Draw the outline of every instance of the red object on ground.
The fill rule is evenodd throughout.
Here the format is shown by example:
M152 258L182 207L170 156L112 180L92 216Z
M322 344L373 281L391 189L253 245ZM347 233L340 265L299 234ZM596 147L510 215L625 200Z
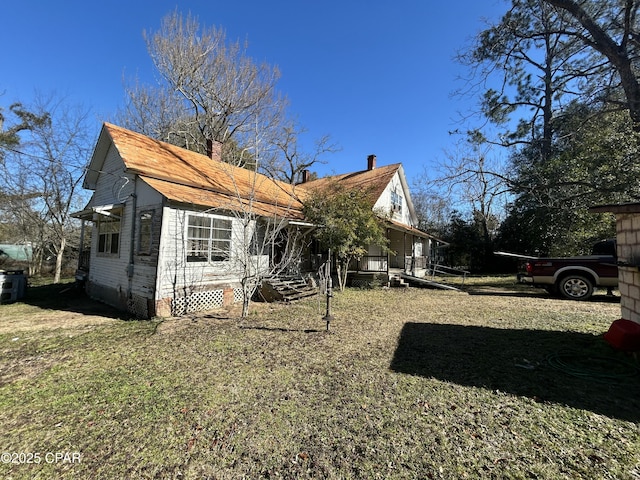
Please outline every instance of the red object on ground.
M626 319L618 319L612 323L607 333L604 334L604 339L612 346L617 349L624 351L633 352L640 351L640 324Z

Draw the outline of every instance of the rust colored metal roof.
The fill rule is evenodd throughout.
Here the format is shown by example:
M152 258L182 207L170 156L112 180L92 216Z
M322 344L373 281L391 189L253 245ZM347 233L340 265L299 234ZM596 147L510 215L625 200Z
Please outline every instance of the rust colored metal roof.
M212 159L204 155L181 148L105 122L104 128L109 135L124 162L128 172L140 175L143 180L170 200L179 202L211 207L238 210L244 209L251 205L255 213L266 215L276 214L293 218L301 218L302 205L298 198L295 186L286 183L273 180L261 174L222 162L219 158Z

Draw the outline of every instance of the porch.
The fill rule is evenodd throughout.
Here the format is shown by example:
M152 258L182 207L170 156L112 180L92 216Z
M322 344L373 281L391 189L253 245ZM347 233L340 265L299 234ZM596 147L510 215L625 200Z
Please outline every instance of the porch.
M375 283L389 285L393 279L399 279L401 274L419 278L423 278L432 273L434 268L441 264L444 258L441 250L449 244L415 228L389 221L386 233L389 244L389 252L384 252L383 248L376 245L370 245L367 254L351 261L348 268L349 277L352 284L359 285ZM317 271L327 260L327 252L321 252L318 243L312 243L307 253L302 260L299 266L300 271Z
M399 272L408 273L417 271L426 273L429 266L429 257L425 256L405 256L399 266L395 257L392 261L391 255L366 255L353 261L349 267L349 271L364 273L378 273L382 272L387 273L397 273Z

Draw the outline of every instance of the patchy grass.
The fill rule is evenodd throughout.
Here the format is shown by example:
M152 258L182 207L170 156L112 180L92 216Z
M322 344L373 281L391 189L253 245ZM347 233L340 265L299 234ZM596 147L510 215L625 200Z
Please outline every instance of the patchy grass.
M17 312L25 318L0 331L0 415L2 452L41 453L40 464L0 463L1 478L395 478L640 478L640 381L633 360L610 350L600 336L619 315L619 305L610 301L572 302L511 292L477 295L456 292L418 289L392 290L350 290L336 294L330 333L325 331L323 298L313 298L290 305L255 305L249 318L241 322L225 312L163 321L133 322L95 315L95 304L67 299L58 310L22 304L0 306L0 325ZM46 452L80 452L80 462L64 461L46 463ZM605 380L592 375L585 358L600 359L598 366L617 374ZM87 308L86 323L63 323L64 313L72 316Z

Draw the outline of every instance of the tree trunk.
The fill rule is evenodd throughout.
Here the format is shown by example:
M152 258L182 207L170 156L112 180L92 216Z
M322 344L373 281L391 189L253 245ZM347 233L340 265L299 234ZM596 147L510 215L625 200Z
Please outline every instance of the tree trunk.
M37 276L41 274L42 270L43 254L43 250L40 245L36 245L33 249L32 259L29 265L29 276Z
M247 278L243 278L241 282L243 294L241 318L244 319L248 316L251 299L255 290L254 285L258 285L251 279Z
M249 313L250 299L250 298L247 291L243 292L243 300L242 311L241 316L243 319L247 317Z
M63 258L66 245L66 238L62 237L56 256L56 262L54 276L54 283L60 283L61 279L61 274Z
M341 292L345 290L348 273L348 267L350 262L350 258L345 259L338 259L336 266L338 278L339 287Z

